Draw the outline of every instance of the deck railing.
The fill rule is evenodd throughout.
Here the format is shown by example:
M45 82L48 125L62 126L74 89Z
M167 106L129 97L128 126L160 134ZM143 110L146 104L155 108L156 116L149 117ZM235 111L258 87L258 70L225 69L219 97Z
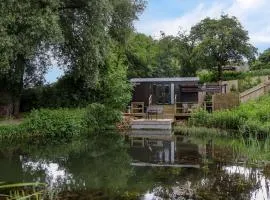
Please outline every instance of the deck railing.
M177 102L176 105L176 111L175 109L176 114L187 113L191 113L195 110L198 109L199 106L198 103L188 102Z
M136 114L140 114L144 113L144 102L132 102L131 105L131 113Z

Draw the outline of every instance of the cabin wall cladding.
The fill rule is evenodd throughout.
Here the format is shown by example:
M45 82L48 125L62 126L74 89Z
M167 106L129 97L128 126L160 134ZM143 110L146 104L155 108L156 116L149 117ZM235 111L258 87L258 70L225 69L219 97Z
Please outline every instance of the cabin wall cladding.
M217 94L213 95L212 99L213 103L213 110L215 111L219 110L230 109L236 107L240 105L239 94L237 93L229 93L227 94Z

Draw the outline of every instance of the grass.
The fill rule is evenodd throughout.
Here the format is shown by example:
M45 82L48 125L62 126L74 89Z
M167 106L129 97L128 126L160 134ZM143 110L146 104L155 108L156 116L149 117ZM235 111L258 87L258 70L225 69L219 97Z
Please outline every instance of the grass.
M22 123L23 119L2 119L4 120L0 120L0 126L17 125L19 124Z
M189 126L192 127L194 126L199 127L213 128L223 130L229 131L231 130L237 132L241 135L248 136L250 135L259 137L263 137L270 136L270 95L267 95L255 101L251 101L247 103L241 105L237 108L230 110L219 111L211 113L201 110L193 114L189 120Z

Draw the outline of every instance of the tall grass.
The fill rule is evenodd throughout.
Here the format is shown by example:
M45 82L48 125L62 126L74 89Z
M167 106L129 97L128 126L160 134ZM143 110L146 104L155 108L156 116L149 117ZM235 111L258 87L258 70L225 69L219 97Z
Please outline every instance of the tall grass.
M9 184L2 182L0 182L0 199L11 200L39 200L44 199L45 193L46 193L45 189L46 185L41 183L23 183Z
M245 104L240 105L239 107L231 110L219 111L213 113L209 113L205 111L201 110L197 112L193 113L192 117L189 120L189 126L201 126L209 128L217 128L223 130L229 130L238 131L242 135L246 136L251 135L260 137L264 137L270 135L270 95L267 95L255 101L251 101Z

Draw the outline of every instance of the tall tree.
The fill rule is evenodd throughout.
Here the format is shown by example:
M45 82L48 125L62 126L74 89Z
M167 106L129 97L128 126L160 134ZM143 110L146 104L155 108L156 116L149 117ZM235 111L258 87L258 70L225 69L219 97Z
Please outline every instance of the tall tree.
M140 34L133 33L129 41L126 49L125 52L127 59L128 73L128 77L130 78L143 77L152 77L157 65L156 60L157 55L158 51L158 41L155 41L152 37L144 35L145 34Z
M59 17L55 14L55 10L57 10L59 2L58 0L39 1L31 0L27 1L23 0L13 1L15 0L4 0L0 2L0 35L1 33L0 42L0 56L1 60L0 65L0 81L1 85L0 89L9 93L14 113L18 113L19 101L23 86L23 79L26 71L29 72L35 70L28 70L28 67L34 69L33 60L38 58L41 52L47 51L49 45L57 41L61 41L61 31L58 25Z
M100 72L105 65L106 58L109 53L109 45L111 40L116 40L119 45L124 45L130 32L133 27L133 20L137 19L137 14L143 10L144 6L144 0L80 0L76 1L66 0L20 0L16 1L12 0L3 0L0 4L0 80L2 92L9 93L15 114L18 112L19 102L24 82L24 77L28 81L33 81L43 77L49 64L49 59L52 55L60 61L60 63L66 66L66 70L76 79L83 79L87 88L92 88L97 86L100 79L102 79Z
M251 68L253 70L265 69L269 69L270 67L270 48L269 48L264 51L264 52L260 54L258 58L252 63Z
M263 53L259 55L258 59L261 63L266 64L270 64L270 48L269 48L267 49L263 52Z
M180 72L180 66L178 53L179 53L177 49L177 39L173 36L167 36L163 33L161 33L161 38L158 43L158 53L156 59L157 66L155 71L154 74L155 77L174 77L179 76Z
M196 62L194 53L195 47L195 41L188 33L180 31L178 35L176 40L177 44L176 44L178 51L178 56L180 67L180 75L183 76L196 76L196 72L198 69L198 67Z
M199 23L191 28L191 37L196 41L196 47L195 51L198 62L202 67L209 68L217 71L218 79L221 80L222 78L222 67L227 65L231 63L237 63L241 62L245 60L251 60L255 58L256 49L249 43L249 39L248 32L243 28L241 24L236 17L230 17L227 15L223 15L218 19L213 19L207 18L203 20Z

